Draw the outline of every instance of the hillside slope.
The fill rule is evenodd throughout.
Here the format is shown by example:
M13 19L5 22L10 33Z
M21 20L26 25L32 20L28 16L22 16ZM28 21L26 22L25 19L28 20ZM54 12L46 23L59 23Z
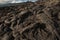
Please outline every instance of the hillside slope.
M12 5L8 6L0 7L0 40L60 40L60 1L58 0L50 0L48 1L41 1L33 2L19 3L17 5L13 6Z

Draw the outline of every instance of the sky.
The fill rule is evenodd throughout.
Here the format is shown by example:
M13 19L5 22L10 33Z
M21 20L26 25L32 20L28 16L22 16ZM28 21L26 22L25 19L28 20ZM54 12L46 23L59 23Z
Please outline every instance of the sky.
M19 3L29 1L35 2L37 0L0 0L0 4L9 3Z

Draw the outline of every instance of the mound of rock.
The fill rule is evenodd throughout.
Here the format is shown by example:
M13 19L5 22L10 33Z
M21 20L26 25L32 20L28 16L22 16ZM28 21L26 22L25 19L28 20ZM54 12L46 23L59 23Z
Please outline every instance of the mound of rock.
M58 0L47 0L43 1L31 2L22 3L20 4L19 2L19 5L12 6L0 7L0 40L60 40L60 1Z

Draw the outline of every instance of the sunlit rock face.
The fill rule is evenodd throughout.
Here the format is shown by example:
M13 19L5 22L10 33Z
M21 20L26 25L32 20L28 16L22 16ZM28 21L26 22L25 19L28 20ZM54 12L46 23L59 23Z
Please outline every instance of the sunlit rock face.
M38 0L0 0L1 5L2 4L9 3L18 3L30 1L34 2Z

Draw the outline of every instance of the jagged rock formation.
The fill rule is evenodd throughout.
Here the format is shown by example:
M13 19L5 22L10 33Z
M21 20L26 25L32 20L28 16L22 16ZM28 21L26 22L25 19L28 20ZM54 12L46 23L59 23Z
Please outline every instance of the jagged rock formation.
M19 4L21 5L12 6L0 7L0 40L60 40L60 1L58 0L50 0L48 1L41 1L37 2L39 1L32 3L34 2L30 2Z

